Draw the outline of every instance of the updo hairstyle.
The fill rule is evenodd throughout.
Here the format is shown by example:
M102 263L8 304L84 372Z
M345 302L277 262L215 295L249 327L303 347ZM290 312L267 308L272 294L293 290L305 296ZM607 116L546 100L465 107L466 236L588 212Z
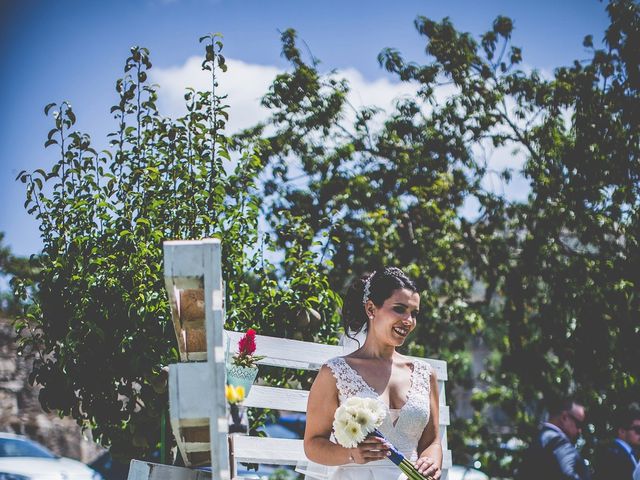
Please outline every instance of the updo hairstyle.
M413 292L417 292L417 286L397 267L387 267L382 270L365 274L352 282L347 291L342 308L342 322L346 335L350 338L355 338L350 335L360 332L367 327L368 319L364 306L367 299L371 300L377 307L381 307L396 289L407 289ZM369 292L365 300L364 292L367 281L369 281Z

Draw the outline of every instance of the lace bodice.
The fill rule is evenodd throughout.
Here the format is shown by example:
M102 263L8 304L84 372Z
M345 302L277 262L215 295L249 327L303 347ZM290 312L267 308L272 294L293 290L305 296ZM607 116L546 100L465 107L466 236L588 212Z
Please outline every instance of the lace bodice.
M411 378L411 383L406 402L393 416L398 419L394 422L389 412L379 430L392 444L406 456L410 458L415 457L418 442L428 422L430 414L430 382L431 366L426 362L414 360ZM354 369L350 367L343 357L337 357L328 361L327 365L331 370L336 380L339 396L339 400L341 404L353 396L367 397L379 399L379 395L374 391ZM385 405L388 411L389 407Z

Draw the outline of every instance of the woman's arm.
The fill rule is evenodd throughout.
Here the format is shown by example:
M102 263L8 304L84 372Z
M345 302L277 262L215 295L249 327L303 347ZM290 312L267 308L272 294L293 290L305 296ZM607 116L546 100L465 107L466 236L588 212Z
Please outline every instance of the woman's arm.
M323 366L320 370L309 392L304 440L304 449L306 457L314 462L325 465L341 465L351 463L366 463L370 461L385 458L388 449L381 439L374 437L368 438L355 448L346 448L334 443L330 439L335 412L339 405L338 392L335 379L329 367Z
M428 423L424 431L418 444L418 453L419 457L416 463L416 466L420 473L426 476L428 475L432 477L436 480L440 478L441 472L443 453L440 441L439 426L439 404L438 389L435 371L431 370L429 381L430 385L430 414Z

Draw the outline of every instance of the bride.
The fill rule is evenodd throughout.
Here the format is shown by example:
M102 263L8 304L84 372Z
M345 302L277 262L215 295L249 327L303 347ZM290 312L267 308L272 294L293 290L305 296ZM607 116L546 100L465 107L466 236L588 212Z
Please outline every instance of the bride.
M388 444L376 437L368 437L355 448L345 448L332 441L332 425L335 412L338 406L352 396L377 398L387 407L388 414L379 429L390 443L412 461L423 475L439 479L441 474L442 452L438 428L438 394L435 374L428 363L408 358L396 351L415 327L420 299L415 285L399 268L386 268L355 280L349 289L343 305L343 321L345 332L358 332L366 329L366 341L356 350L347 356L330 359L320 370L309 393L304 446L306 456L313 462L328 466L331 480L395 480L402 473L388 458Z

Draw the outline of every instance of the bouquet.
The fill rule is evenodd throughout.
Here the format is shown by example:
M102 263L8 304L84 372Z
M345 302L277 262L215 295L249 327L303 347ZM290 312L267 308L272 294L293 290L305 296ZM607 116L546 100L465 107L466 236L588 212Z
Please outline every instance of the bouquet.
M368 436L373 435L386 440L378 428L382 424L387 412L383 405L378 400L371 398L351 397L335 411L333 426L334 435L338 444L347 448L354 448ZM389 459L411 480L425 480L424 476L420 474L413 464L391 444ZM434 480L429 476L426 480Z

